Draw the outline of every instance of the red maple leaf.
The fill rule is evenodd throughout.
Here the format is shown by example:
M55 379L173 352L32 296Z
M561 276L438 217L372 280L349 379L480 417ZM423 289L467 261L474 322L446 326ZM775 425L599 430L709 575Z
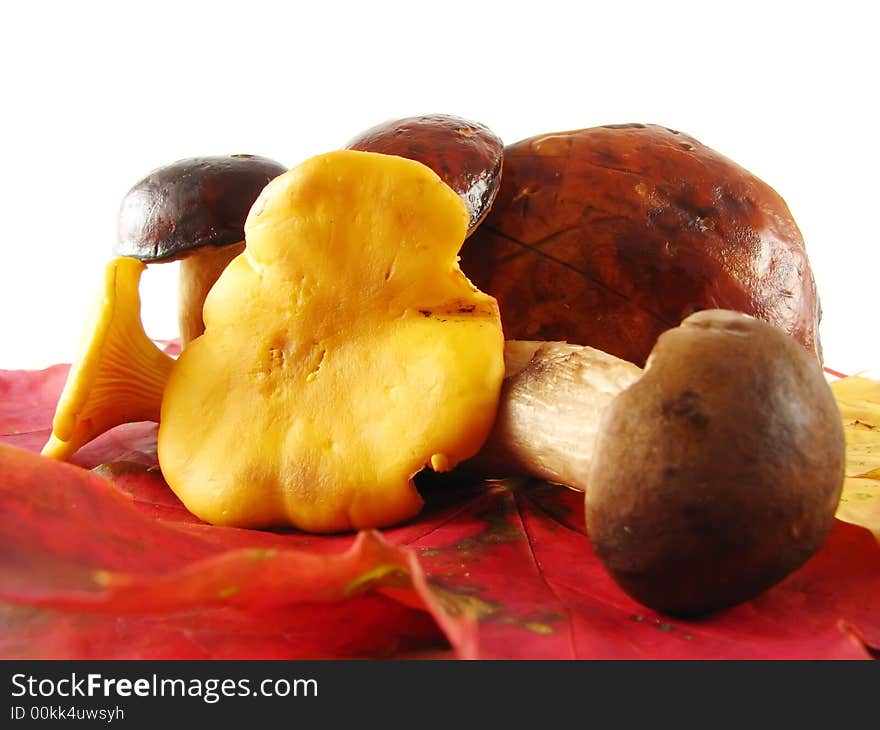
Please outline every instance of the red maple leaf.
M427 507L417 519L383 533L329 536L216 527L204 524L188 513L166 485L156 463L156 425L132 424L114 429L80 450L68 466L35 455L45 442L67 368L60 366L39 372L0 372L0 507L0 656L71 658L283 658L453 655L464 658L868 658L880 645L880 548L867 530L837 521L824 549L797 573L753 601L699 620L676 621L638 605L619 590L596 559L584 528L582 494L543 483L513 481L473 483L432 477L421 484Z

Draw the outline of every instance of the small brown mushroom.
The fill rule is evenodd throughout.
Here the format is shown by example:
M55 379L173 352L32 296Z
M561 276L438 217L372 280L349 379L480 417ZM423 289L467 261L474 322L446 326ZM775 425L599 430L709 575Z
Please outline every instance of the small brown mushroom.
M659 337L643 378L615 399L604 418L589 479L586 502L588 531L600 559L621 587L639 602L669 613L691 615L724 608L754 597L798 568L821 547L832 525L844 478L844 435L835 400L817 362L792 339L767 323L726 312L701 312Z
M620 587L640 603L671 614L694 615L721 609L752 598L793 572L820 548L830 530L843 483L845 448L839 411L818 362L791 337L771 324L732 311L708 310L694 314L660 337L644 370L599 351L554 343L519 343L515 352L508 341L508 366L512 372L505 383L495 427L483 450L467 467L488 475L527 474L585 490L587 529L598 556ZM535 354L524 368L517 370L532 350Z
M179 296L178 310L181 344L185 345L204 331L202 312L205 296L230 261L244 250L244 222L253 202L269 181L286 171L286 167L265 157L241 155L187 158L156 169L135 184L123 198L118 219L118 238L113 250L114 255L135 258L146 263L180 260Z
M472 233L489 212L500 185L503 159L503 142L484 125L454 116L437 114L432 114L385 122L366 131L348 143L347 148L400 156L420 162L430 168L465 201L470 215L468 235Z

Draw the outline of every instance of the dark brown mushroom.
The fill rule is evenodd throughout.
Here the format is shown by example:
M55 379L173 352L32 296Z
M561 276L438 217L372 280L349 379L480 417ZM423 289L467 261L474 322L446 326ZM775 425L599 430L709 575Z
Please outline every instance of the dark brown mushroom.
M770 322L789 333L820 360L819 300L801 234L783 199L769 186L738 165L689 136L660 126L634 124L601 127L537 136L509 146L504 150L504 177L491 213L461 250L461 269L478 287L498 298L507 338L529 340L561 340L591 346L642 366L660 334L697 310L719 308L740 311Z
M601 561L624 591L644 605L672 614L695 615L722 609L755 597L797 569L822 546L832 526L844 479L845 446L841 419L832 393L816 360L793 339L772 325L734 312L704 310L659 337L643 376L612 401L602 421L587 482L586 511L588 534Z
M183 159L154 170L134 185L123 198L118 219L118 237L113 249L114 255L135 258L146 263L181 260L178 308L181 344L185 345L203 332L202 309L205 297L228 263L244 249L244 223L252 204L269 181L286 171L286 167L268 158L251 155L231 155Z
M794 571L821 547L831 527L842 488L845 451L841 418L819 363L793 339L772 325L734 311L706 310L661 335L645 370L593 348L559 343L507 341L505 355L507 371L494 428L480 453L460 469L481 476L532 476L585 491L587 527L598 557L625 592L645 605L674 614L693 615L720 609L756 596Z
M450 115L433 114L390 121L375 126L348 143L347 148L400 156L420 162L431 169L464 200L470 213L469 234L473 232L487 214L492 205L500 185L503 157L503 142L484 125Z

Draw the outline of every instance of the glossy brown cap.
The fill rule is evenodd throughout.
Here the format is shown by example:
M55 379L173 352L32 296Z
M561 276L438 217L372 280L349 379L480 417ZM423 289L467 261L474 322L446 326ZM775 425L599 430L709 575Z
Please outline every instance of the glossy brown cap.
M465 201L470 215L469 231L473 231L485 217L492 205L500 185L503 159L503 142L484 125L449 115L432 114L396 120L377 125L348 143L347 148L400 156L420 162L431 169Z
M154 170L132 187L124 197L119 212L117 241L113 248L113 255L131 257L147 262L171 259L203 246L223 246L244 240L244 222L253 203L267 183L288 169L284 166L268 158L251 155L230 155L183 159Z
M633 124L608 126L536 136L506 147L504 154L504 177L490 215L461 250L461 268L475 285L498 299L507 338L567 342L592 346L642 366L659 335L697 310L720 308L744 312L779 326L821 360L819 334L820 304L802 236L785 202L771 187L740 166L686 134L655 125Z
M586 493L587 530L599 558L624 591L642 604L671 614L698 615L751 599L789 575L820 549L831 529L844 478L845 447L842 420L819 363L793 339L771 324L738 313L718 310L697 313L660 337L641 379L617 396L602 419Z

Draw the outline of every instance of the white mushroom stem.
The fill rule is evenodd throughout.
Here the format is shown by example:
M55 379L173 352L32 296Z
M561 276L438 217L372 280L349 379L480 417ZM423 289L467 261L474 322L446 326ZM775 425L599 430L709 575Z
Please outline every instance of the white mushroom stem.
M532 476L585 491L602 415L617 395L640 378L643 371L634 364L593 348L558 342L508 341L505 346L506 375L493 431L479 454L464 464L462 469L488 476Z
M209 291L230 262L245 249L244 241L224 246L206 246L197 250L181 259L179 277L178 314L181 346L185 346L191 341L203 333L205 328L202 313L205 299Z

